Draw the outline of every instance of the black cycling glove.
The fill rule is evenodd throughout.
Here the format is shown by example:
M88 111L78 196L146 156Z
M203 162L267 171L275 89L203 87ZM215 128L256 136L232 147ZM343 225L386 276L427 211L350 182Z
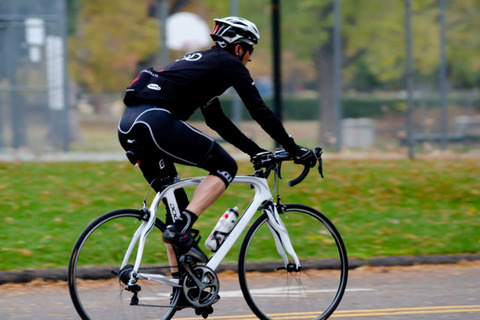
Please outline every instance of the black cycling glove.
M310 167L314 167L317 161L317 159L314 153L311 149L304 147L300 147L298 151L293 154L294 159L294 163L299 164Z

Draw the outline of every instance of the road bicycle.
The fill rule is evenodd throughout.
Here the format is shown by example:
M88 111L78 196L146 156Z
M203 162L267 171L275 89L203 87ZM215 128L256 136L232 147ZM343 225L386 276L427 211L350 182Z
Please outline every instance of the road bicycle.
M253 313L260 319L327 319L339 305L347 285L348 263L346 250L342 238L334 225L325 215L313 208L299 204L282 204L278 188L282 162L293 160L289 154L281 149L265 157L253 158L254 175L237 175L232 183L245 184L255 191L253 198L217 251L213 253L205 264L198 263L191 257L178 254L172 246L165 245L162 240L162 233L166 228L165 222L159 218L158 211L163 201L167 213L174 216L179 210L174 193L177 189L198 185L205 177L181 179L169 177L147 208L145 198L142 209L122 209L106 213L89 224L76 241L69 261L68 276L69 291L75 308L82 319L171 319L179 310L193 308L197 314L206 318L212 313L214 303L227 304L232 293L222 294L216 271L229 251L240 238L244 230L248 229L241 245L238 261L238 277L242 294ZM305 166L301 174L288 183L293 187L307 177L310 168ZM318 160L318 171L322 175L322 148L315 148L315 154ZM272 172L274 177L271 190L267 179ZM134 154L126 152L133 164L136 160ZM258 210L261 215L250 223ZM141 263L147 258L155 263Z

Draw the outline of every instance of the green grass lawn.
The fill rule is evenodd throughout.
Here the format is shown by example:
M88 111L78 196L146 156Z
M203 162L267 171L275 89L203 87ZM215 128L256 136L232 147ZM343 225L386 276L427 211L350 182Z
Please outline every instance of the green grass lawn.
M284 165L284 179L281 183L282 200L286 203L300 203L314 207L327 215L337 226L343 237L350 257L364 258L393 255L480 253L480 164L478 160L453 160L447 159L425 160L324 160L325 179L321 179L314 171L302 184L292 188L287 186L288 177L292 178L299 173L299 167L292 165ZM96 217L105 212L121 208L140 208L147 189L141 173L126 162L86 163L0 163L0 220L1 224L0 241L0 270L66 267L73 244L84 227ZM196 225L205 237L226 208L237 205L243 211L253 194L247 186L232 185L224 196L200 218ZM185 177L204 174L201 170L185 167L179 167L180 176ZM240 163L239 174L251 173L249 163ZM230 261L236 261L237 256L233 253L226 257Z

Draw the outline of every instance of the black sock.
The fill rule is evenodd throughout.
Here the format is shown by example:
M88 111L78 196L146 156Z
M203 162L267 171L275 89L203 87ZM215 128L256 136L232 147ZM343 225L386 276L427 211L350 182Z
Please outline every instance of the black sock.
M176 228L178 232L185 233L190 229L197 219L198 217L193 213L187 210L184 210L181 214L181 219L182 220L178 219L174 222L175 228Z

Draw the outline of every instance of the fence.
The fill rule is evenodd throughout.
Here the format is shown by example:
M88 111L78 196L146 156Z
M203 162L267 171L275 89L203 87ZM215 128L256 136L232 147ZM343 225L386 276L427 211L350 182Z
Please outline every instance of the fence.
M66 60L66 0L3 0L0 4L0 126L0 149L19 149L27 147L31 149L40 151L49 150L67 150L69 145L68 122Z

